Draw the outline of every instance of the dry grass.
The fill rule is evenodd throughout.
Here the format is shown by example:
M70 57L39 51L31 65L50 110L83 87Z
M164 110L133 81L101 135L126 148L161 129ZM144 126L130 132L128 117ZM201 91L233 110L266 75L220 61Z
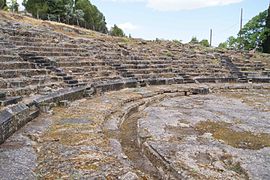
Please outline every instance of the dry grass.
M40 20L26 16L14 13L7 12L3 11L0 11L0 19L2 20L14 22L18 22L18 21L22 23L31 24L32 26L41 27L45 27L53 29L56 32L61 33L74 38L96 38L101 39L105 41L124 42L128 41L126 40L127 38L114 37L94 31L82 28L77 26L64 24L65 23L60 23L52 21ZM129 40L130 41L133 39Z
M240 132L232 130L230 124L222 122L218 122L206 121L205 122L201 122L196 125L196 130L200 133L202 134L207 133L212 133L214 138L221 140L222 140L227 144L236 148L250 149L254 150L258 150L265 147L270 147L270 135L265 133L258 134L254 134L250 132L244 131Z

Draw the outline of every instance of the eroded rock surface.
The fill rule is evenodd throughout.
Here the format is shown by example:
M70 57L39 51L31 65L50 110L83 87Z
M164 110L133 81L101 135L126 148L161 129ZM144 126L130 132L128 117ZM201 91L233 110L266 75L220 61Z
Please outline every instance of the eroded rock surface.
M16 133L0 146L0 175L2 179L58 179L182 179L248 179L269 179L269 169L270 165L269 152L269 97L270 85L241 85L233 84L221 85L217 84L199 85L188 85L155 86L151 87L128 89L108 93L88 99L84 99L73 102L67 107L55 108L31 122ZM199 89L210 89L211 94L197 95L190 95ZM231 138L227 138L226 134L230 134ZM241 137L243 132L245 137Z
M225 178L238 179L269 179L270 155L270 133L269 135L270 126L269 95L267 91L260 90L241 93L234 92L228 93L214 94L202 96L178 97L166 99L159 103L145 109L144 111L147 115L139 120L139 132L143 132L141 137L145 137L145 131L147 134L145 149L149 148L158 154L156 158L158 157L162 158L165 164L169 164L178 173L182 175L186 178L201 179L221 179ZM257 97L265 97L262 99ZM151 161L155 161L154 157Z

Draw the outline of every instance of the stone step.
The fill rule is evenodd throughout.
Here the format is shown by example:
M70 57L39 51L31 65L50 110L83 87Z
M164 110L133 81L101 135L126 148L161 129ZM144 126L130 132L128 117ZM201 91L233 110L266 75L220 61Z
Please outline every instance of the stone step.
M62 77L68 76L67 75L67 74L63 72L57 72L56 75Z
M86 56L90 53L86 52L88 53L84 52L85 53L74 52L51 52L35 51L28 51L31 53L38 54L39 56L46 57L51 57L66 56L74 56L80 54L78 55L85 56Z
M57 64L58 66L63 67L69 67L84 66L105 66L106 64L105 62L101 61L82 61L78 60L73 62L68 61L66 62L58 62L56 58Z
M22 97L20 96L16 96L12 97L6 97L1 99L0 97L0 106L6 106L14 104L16 104L22 100Z
M16 55L12 56L13 55L1 55L0 58L0 62L18 62L23 61L20 56Z
M5 63L0 63L0 70L16 69L31 69L35 68L35 65L27 62L3 62Z
M78 84L78 80L64 80L65 83L70 84Z
M62 48L60 47L65 48L78 48L78 45L74 44L66 43L57 43L49 42L51 43L43 42L30 42L26 41L23 39L19 41L12 40L12 44L14 44L18 46L28 46L43 47L57 47Z
M6 97L6 93L2 92L0 92L0 99L2 99Z
M79 53L86 52L86 50L81 48L75 48L59 47L53 47L49 46L45 47L29 46L17 46L18 49L23 50L31 51L44 52L51 52L53 53L60 52L58 53L63 52L72 52Z
M0 70L0 77L5 78L10 78L21 77L23 76L28 77L40 75L46 75L50 74L50 71L43 69L17 69L15 70Z
M64 81L71 80L74 78L71 76L64 76L63 79Z

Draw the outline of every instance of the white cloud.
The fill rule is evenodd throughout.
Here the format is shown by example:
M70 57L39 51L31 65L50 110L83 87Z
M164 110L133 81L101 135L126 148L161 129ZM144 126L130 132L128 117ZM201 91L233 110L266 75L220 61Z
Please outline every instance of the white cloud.
M172 11L189 10L203 8L207 7L222 6L240 2L244 0L105 0L105 1L124 2L144 2L148 5L146 6L159 11Z
M188 10L197 9L201 8L217 6L230 5L228 4L238 3L244 0L148 0L147 6L157 10L164 11L169 11Z
M125 31L129 31L127 32L132 31L133 31L139 28L139 27L135 25L130 22L126 22L126 23L119 24L118 26Z

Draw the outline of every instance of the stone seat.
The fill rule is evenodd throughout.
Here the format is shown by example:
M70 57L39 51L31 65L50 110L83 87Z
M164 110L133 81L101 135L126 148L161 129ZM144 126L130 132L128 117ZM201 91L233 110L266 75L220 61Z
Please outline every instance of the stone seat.
M121 80L125 78L117 76L116 76L96 76L98 77L85 78L80 80L80 82L88 83L88 84L104 81L117 80Z
M1 83L2 85L0 88L16 88L25 87L31 85L38 85L43 84L49 82L53 82L53 81L50 76L31 76L33 77L29 77L11 78L7 78L3 81L5 81L5 83Z
M46 52L53 52L51 53L60 52L72 52L77 53L86 52L86 50L82 48L71 48L61 47L41 46L40 47L34 46L16 46L21 50L26 50L32 52L30 51Z
M11 48L5 49L1 49L0 47L0 53L1 57L3 55L16 55L15 51L17 50L15 49L9 49Z
M21 41L28 42L45 42L49 43L54 41L53 40L52 38L45 38L35 37L19 36L10 36L9 39L11 42Z
M5 78L11 78L25 76L25 77L29 77L37 75L47 75L51 72L49 70L43 69L17 69L15 70L0 70L0 77Z
M73 61L57 62L57 65L61 67L68 67L81 66L79 67L84 66L105 66L106 63L102 61L97 60L89 61L83 61L77 60L79 61Z
M84 52L82 53L78 53L80 54L73 52L48 52L32 51L28 51L29 53L38 54L39 56L46 57L51 57L66 56L79 56L77 55L84 56L88 56L88 53Z
M132 64L136 65L137 63L137 65L150 64L171 64L171 63L170 61L158 60L130 60L126 61L123 61L127 64Z
M20 96L11 96L13 97L8 97L0 98L0 108L2 105L2 107L14 104L16 104L22 100L22 97Z
M14 62L24 61L21 59L22 58L17 55L1 55L0 58L0 63L7 62L11 62L9 63Z
M154 73L152 74L137 74L134 76L135 78L144 79L160 78L170 78L177 77L179 76L175 73L162 73L156 74L158 73Z
M112 69L108 66L83 66L79 67L75 66L73 67L63 67L64 70L70 72L90 72L105 71L110 70Z
M16 69L34 69L35 67L35 65L31 63L27 62L22 62L14 61L12 62L4 62L0 63L0 70Z
M54 89L58 89L63 87L66 86L58 82L51 82L49 83L42 84L36 85L31 85L23 87L13 88L7 88L1 89L0 87L0 91L5 92L10 96L27 96L31 94L40 93L38 92L42 90L46 87L48 87Z
M120 67L124 69L140 69L155 68L166 68L170 66L171 65L165 64L135 64L137 65L129 64L121 64Z
M127 69L127 73L128 72L135 74L137 73L140 74L155 73L170 72L172 72L172 68L149 68L147 69Z
M28 46L43 47L52 47L67 48L78 48L79 46L75 44L67 43L55 43L49 42L51 43L47 42L37 42L21 41L12 41L12 44L14 44L18 46Z
M75 56L58 56L54 58L56 61L60 63L61 62L75 62L82 61L93 62L100 61L104 62L103 60L97 59L96 59L91 56L74 55Z

